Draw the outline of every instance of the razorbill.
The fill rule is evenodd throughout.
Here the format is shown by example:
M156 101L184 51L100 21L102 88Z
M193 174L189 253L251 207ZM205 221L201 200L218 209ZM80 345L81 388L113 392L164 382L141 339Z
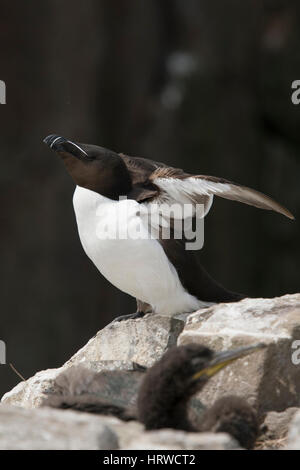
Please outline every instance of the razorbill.
M228 290L212 279L200 264L195 250L186 248L189 237L188 230L195 235L195 223L206 215L211 207L214 195L248 204L260 208L275 211L293 220L293 215L284 207L269 197L257 191L221 178L210 176L189 174L180 169L170 167L165 164L142 158L131 157L94 145L78 143L57 135L49 135L43 141L60 156L76 185L73 201L80 239L85 252L102 274L116 287L137 299L137 312L117 319L139 318L149 311L166 315L191 312L214 303L238 301L246 296ZM178 235L178 222L184 222L189 228ZM170 206L172 211L168 212Z

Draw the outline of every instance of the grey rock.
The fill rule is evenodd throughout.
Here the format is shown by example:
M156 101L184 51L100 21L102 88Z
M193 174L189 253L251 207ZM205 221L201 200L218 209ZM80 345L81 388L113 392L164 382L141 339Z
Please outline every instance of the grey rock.
M57 376L50 391L45 391L44 394L49 399L41 404L55 406L63 400L67 404L82 403L84 412L86 410L85 405L96 404L101 404L101 410L108 405L120 408L122 410L129 408L133 409L137 396L140 383L145 373L140 370L103 370L99 372L95 372L81 365L78 365L69 367Z
M1 404L0 407L0 450L113 450L118 448L118 439L115 433L106 425L101 421L101 417L93 416L89 414L63 410L56 410L48 408L30 410Z
M120 449L127 448L131 443L140 438L140 437L144 432L144 427L140 422L134 421L125 422L113 416L101 416L101 422L105 425L109 427L117 435Z
M151 366L171 345L195 342L204 344L216 350L228 349L263 341L268 344L267 348L237 361L212 378L197 398L192 399L190 411L200 419L203 406L209 406L223 395L234 394L243 396L262 413L267 413L265 423L268 427L262 437L266 441L284 440L289 423L292 418L289 434L289 446L299 449L300 416L294 407L300 407L300 366L292 363L292 342L300 339L300 293L272 299L245 299L237 303L215 305L189 315L185 314L171 318L166 316L150 314L141 319L111 324L99 332L61 368L42 371L26 381L20 383L2 398L1 413L7 416L3 421L9 423L8 429L13 429L13 420L20 428L16 433L19 443L12 436L4 442L4 448L17 445L29 446L38 437L33 432L23 437L28 421L34 429L39 419L47 430L46 420L51 423L48 445L42 435L38 441L39 448L51 448L51 444L59 446L60 425L62 413L72 413L73 426L78 436L76 443L66 433L62 445L66 448L80 446L79 431L78 416L84 416L84 427L89 431L96 417L100 429L111 430L113 436L119 438L120 447L128 449L198 449L238 448L237 443L229 436L220 434L190 433L168 430L145 432L142 425L134 421L124 422L109 416L100 416L52 409L26 410L5 406L10 404L28 408L39 408L47 397L62 394L95 394L102 402L122 407L134 406L140 382L147 367ZM70 380L70 370L87 369L86 379L80 381ZM95 432L91 431L89 445L93 448L108 448L116 444L101 444L93 438ZM96 389L92 384L94 375L97 374ZM32 410L44 414L31 414ZM5 438L2 431L0 441Z
M277 412L273 411L267 413L262 426L263 434L260 440L265 440L269 441L281 439L285 438L287 434L292 420L296 412L300 410L300 409L295 407L291 407L286 410L281 412Z
M95 363L95 362L111 360L120 361L130 361L146 367L150 366L163 355L163 354L171 345L176 345L178 337L184 326L184 318L163 316L158 314L148 314L140 319L123 321L110 324L100 331L80 350L67 362L68 365L73 364L78 364L87 361Z
M135 437L129 445L124 449L136 450L140 449L151 450L224 450L239 449L240 447L236 441L230 436L224 433L190 433L182 431L167 429L161 429L163 430L149 431L145 432L138 437Z
M289 432L288 431L287 448L290 450L300 450L300 410L294 414L294 415L291 422Z
M213 449L217 450L236 449L240 447L236 441L230 435L221 433L217 434L213 433L190 433L182 431L167 429L152 431L145 431L143 426L140 422L132 421L126 423L114 417L101 416L102 423L106 425L114 431L118 437L120 449L137 449L178 450Z
M55 380L64 369L62 367L57 369L48 369L37 373L29 379L21 382L3 396L1 402L9 405L13 405L28 408L35 408L41 406L42 403L47 393L55 393L55 388L54 386Z
M130 361L107 360L95 361L88 361L87 360L80 362L83 366L94 372L107 371L138 371L142 372L146 370L146 368L137 363ZM69 360L65 365L64 369L71 365L75 365L76 361Z
M178 337L184 326L184 319L150 314L143 318L116 323L112 323L99 332L62 367L58 369L50 369L39 372L25 382L21 382L3 397L1 402L30 408L41 406L47 394L56 393L55 381L59 375L72 365L83 365L93 371L143 371L147 367L153 364L170 346L175 345ZM132 385L132 395L136 394L138 382Z
M135 368L124 370L112 370L112 361L108 361L108 366L106 370L104 361L101 365L102 369L101 372L96 372L92 369L85 367L90 364L84 361L84 366L69 366L40 372L25 382L21 382L11 391L4 395L2 399L2 403L10 404L20 406L27 408L34 408L42 406L49 397L64 395L77 396L75 395L91 394L91 397L95 396L104 403L122 407L133 406L137 396L139 385L144 373L142 368L141 370Z
M185 344L191 342L198 342L217 350L228 349L259 342L267 342L268 348L241 359L227 367L210 380L199 396L205 405L209 405L222 396L232 394L243 396L261 412L274 411L282 411L289 407L299 406L300 400L300 366L293 364L292 359L293 350L292 345L294 340L300 339L300 293L271 299L245 299L237 303L221 304L193 313L188 317L186 325L178 340L179 344Z

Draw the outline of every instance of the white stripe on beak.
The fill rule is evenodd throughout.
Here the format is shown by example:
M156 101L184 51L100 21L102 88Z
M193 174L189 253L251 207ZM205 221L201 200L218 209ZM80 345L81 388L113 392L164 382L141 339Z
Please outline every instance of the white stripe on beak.
M52 150L53 146L57 140L61 139L60 135L59 137L58 137L55 139L54 140L51 144L50 147Z
M71 144L77 148L78 149L84 154L88 157L88 155L83 149L73 142L68 140L67 142Z

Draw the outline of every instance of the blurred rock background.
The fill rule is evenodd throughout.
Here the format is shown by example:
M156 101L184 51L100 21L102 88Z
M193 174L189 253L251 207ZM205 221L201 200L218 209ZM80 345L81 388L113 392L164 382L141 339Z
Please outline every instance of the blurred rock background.
M7 0L0 0L0 78L7 84L7 104L0 106L1 202L1 305L0 338L7 343L7 359L27 378L38 370L59 366L115 316L133 311L134 301L110 285L98 272L83 252L77 234L72 206L73 184L60 162L41 142L49 133L57 133L83 142L94 143L131 155L144 156L182 167L188 171L225 177L263 191L286 205L296 216L299 211L300 139L300 107L291 103L291 83L300 78L300 4L294 0L185 0L145 0L84 0L30 0L12 3ZM271 297L299 291L299 225L277 215L223 200L215 200L214 208L206 219L204 248L200 254L208 271L228 288L255 296ZM19 380L9 367L1 365L0 394L13 387Z

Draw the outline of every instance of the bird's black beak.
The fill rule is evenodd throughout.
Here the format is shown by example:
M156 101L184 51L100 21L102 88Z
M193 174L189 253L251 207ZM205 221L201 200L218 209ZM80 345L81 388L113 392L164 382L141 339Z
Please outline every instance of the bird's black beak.
M62 144L68 140L64 138L64 137L53 134L52 134L48 136L42 141L47 145L48 145L51 149L56 150L60 147L60 144Z
M210 378L218 372L223 368L240 358L244 357L254 352L262 349L266 347L266 343L258 343L251 346L242 347L237 349L215 353L209 364L204 368L198 371L192 376L192 380L197 380L201 378Z
M59 153L67 153L79 159L88 159L88 154L80 145L61 136L53 134L51 134L42 141L53 150Z

